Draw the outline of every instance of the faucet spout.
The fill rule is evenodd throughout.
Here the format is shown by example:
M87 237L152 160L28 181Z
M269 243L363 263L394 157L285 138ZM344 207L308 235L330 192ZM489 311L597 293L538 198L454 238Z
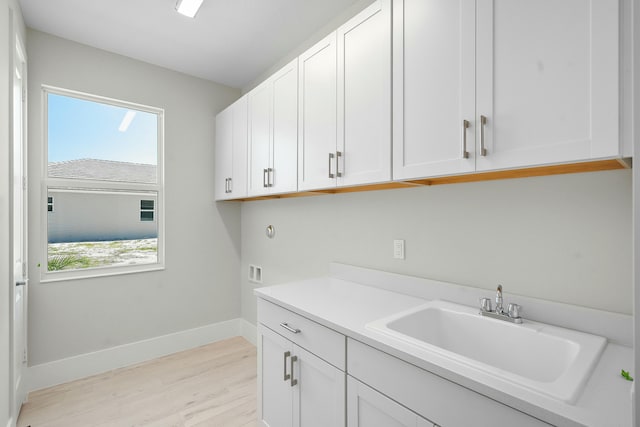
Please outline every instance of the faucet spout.
M502 285L498 285L495 299L496 305L495 312L498 314L503 314L504 312L503 304L502 291Z

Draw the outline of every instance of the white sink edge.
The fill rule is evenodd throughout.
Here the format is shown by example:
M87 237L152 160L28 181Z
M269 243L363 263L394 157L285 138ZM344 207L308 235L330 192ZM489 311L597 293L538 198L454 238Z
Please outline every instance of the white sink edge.
M582 393L607 344L607 339L600 336L537 322L525 320L522 324L507 324L515 327L523 327L544 333L548 333L569 339L575 336L580 336L586 340L583 344L586 351L592 352L593 357L578 360L553 382L543 382L534 380L458 354L393 330L385 326L393 321L429 307L437 307L462 311L468 313L478 314L478 309L442 300L433 300L407 310L369 322L364 326L368 330L382 334L387 337L409 345L423 353L423 359L433 362L434 355L483 373L488 374L523 390L540 394L570 404L574 404ZM575 377L576 373L582 371L587 373L575 386L573 391L562 390L571 379ZM502 320L483 318L488 321L503 322Z

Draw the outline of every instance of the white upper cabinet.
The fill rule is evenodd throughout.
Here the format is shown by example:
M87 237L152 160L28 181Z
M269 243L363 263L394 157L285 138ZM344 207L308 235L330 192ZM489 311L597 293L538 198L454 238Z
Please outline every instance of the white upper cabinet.
M339 186L348 186L389 181L391 176L391 0L378 0L346 23L337 30L338 46L338 124L337 177Z
M390 0L378 0L300 56L299 135L299 170L298 185L300 190L309 190L383 182L391 180L391 19Z
M395 0L394 8L394 179L398 180L469 172L514 168L620 156L619 121L619 21L618 0Z
M299 126L298 149L298 190L320 189L336 186L335 173L335 158L337 143L337 65L336 33L334 32L311 48L299 57Z
M248 94L249 127L248 182L248 196L254 196L293 192L297 191L297 145L298 77L298 63L296 59L276 73Z
M216 180L215 194L216 200L225 200L246 197L247 193L247 97L244 96L216 116Z
M468 172L475 171L475 153L473 127L475 111L475 0L395 0L394 5L394 150L394 180Z
M477 138L487 151L477 157L477 170L486 170L619 156L619 19L618 0L478 0L477 43ZM482 132L482 116L487 118Z

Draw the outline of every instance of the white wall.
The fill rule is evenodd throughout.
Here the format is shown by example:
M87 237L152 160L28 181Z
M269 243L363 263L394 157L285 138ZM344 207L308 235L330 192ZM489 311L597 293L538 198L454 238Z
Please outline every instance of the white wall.
M11 420L11 377L12 373L10 368L11 352L11 336L10 332L11 320L10 297L13 285L13 277L10 266L10 252L13 244L9 241L10 220L9 216L10 206L10 176L11 172L10 163L11 156L10 143L10 124L9 117L10 105L11 65L13 53L13 31L17 32L24 40L25 27L17 0L0 0L0 83L0 138L0 426L6 426Z
M248 202L242 204L242 309L244 319L255 322L255 298L252 293L254 285L246 280L248 264L262 265L264 285L327 274L329 262L333 261L488 289L487 296L491 295L497 284L502 284L506 292L628 314L632 314L632 211L631 170L605 172L483 182L394 190ZM406 239L406 260L392 259L392 239ZM275 239L266 238L265 226L275 225Z
M53 198L53 211L47 213L48 233L48 242L52 243L92 241L123 240L154 238L158 236L157 197L153 194L133 194L111 193L95 194L70 192L50 190L48 196ZM154 204L154 221L141 221L140 217L141 207L141 200L152 200Z
M32 30L28 33L29 71L29 161L31 190L29 222L30 230L30 310L29 327L30 365L38 364L239 317L240 305L238 289L240 214L238 204L214 204L214 115L239 97L239 91ZM41 173L43 169L41 84L85 92L165 109L165 180L166 270L96 279L39 284L38 262L46 266L45 254L41 253L42 242L40 209L45 209L46 194L41 194Z

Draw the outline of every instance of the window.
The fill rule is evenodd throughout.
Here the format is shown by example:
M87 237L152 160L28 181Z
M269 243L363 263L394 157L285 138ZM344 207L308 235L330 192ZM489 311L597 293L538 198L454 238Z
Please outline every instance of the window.
M154 221L154 200L140 200L140 221Z
M164 252L162 218L163 180L162 166L163 142L163 110L111 99L44 86L46 129L46 175L44 179L47 195L46 241L44 245L47 256L47 268L43 270L43 281L125 273L162 268Z

